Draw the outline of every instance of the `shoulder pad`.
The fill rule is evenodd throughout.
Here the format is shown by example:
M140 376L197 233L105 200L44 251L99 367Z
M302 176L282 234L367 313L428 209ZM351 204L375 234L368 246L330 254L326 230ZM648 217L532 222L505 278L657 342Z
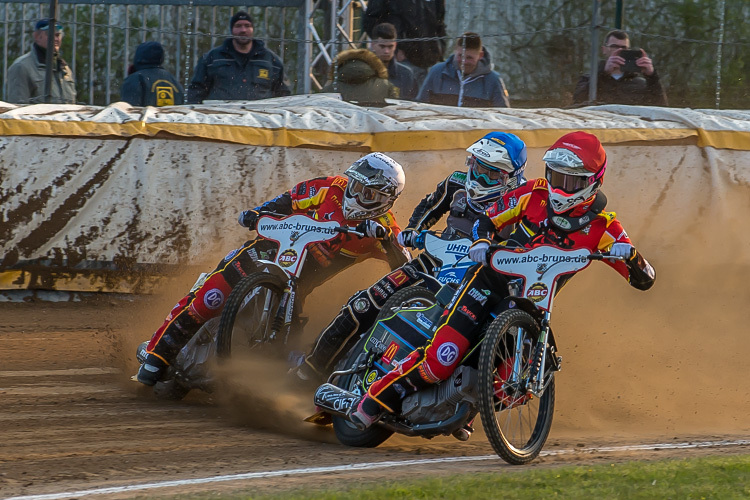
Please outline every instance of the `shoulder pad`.
M462 185L466 183L467 176L466 172L459 171L455 171L449 178L450 181L456 182L462 184Z
M598 215L605 218L606 220L606 224L608 225L612 223L616 218L616 213L614 212L609 212L603 211L598 214Z

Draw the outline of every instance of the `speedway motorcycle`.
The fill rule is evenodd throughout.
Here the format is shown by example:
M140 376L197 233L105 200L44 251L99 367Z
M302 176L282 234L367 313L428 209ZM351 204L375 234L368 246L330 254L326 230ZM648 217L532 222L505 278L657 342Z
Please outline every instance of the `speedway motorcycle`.
M206 322L180 351L164 378L153 387L156 396L165 399L181 399L193 388L212 393L216 377L208 367L215 358L228 358L233 355L260 349L274 349L275 353L282 352L291 337L302 324L296 299L298 283L310 246L336 238L339 233L348 233L364 237L363 233L334 221L322 221L300 214L287 216L274 214L260 216L256 229L259 238L274 242L279 246L269 252L261 251L257 270L243 279L232 289L221 315ZM147 341L138 347L137 358L141 364L145 362ZM196 290L209 275L203 273L191 290Z
M459 433L479 414L488 440L500 457L510 464L525 464L536 458L542 449L550 431L555 403L555 373L560 370L562 361L550 323L554 295L565 280L588 266L592 260L615 259L605 254L590 254L587 249L565 250L547 244L531 249L512 249L502 246L492 246L489 264L492 270L509 277L508 296L496 306L482 328L481 341L466 354L453 374L448 379L405 397L399 413L385 415L372 427L362 430L347 419L352 407L373 383L392 369L415 348L426 344L434 334L443 311L452 298L455 290L445 285L430 301L430 291L423 290L420 297L414 287L395 293L382 309L374 326L349 352L326 383L316 390L314 401L319 411L306 420L324 425L330 419L337 438L344 445L375 448L394 433L429 438L441 435L463 436Z

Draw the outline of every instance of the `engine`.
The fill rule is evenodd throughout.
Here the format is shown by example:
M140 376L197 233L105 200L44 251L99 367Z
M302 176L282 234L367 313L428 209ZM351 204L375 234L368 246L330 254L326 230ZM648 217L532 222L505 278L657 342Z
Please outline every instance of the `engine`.
M477 388L478 374L477 370L468 366L461 365L454 372L451 377L440 383L410 395L403 400L401 416L416 424L439 421L449 418L455 413L457 404L462 401L468 401L473 407L477 407L478 395Z

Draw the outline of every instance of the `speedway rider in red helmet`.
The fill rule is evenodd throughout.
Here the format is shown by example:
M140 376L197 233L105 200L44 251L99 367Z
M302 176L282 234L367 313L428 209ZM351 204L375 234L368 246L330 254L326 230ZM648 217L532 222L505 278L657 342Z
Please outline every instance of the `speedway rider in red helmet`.
M300 294L302 299L313 288L356 262L372 257L387 261L393 270L407 262L409 254L395 242L400 230L390 209L404 188L405 177L402 165L383 153L371 153L354 162L342 176L321 177L305 181L255 209L243 211L239 217L239 223L251 230L255 229L259 219L264 213L289 215L304 214L316 219L331 220L356 228L368 237L362 238L349 234L340 234L335 239L311 246L309 250L312 257L300 276ZM206 321L220 314L232 289L244 277L255 271L259 259L269 259L270 252L275 252L278 246L269 240L258 238L247 242L240 248L231 251L206 278L177 304L151 338L146 350L147 356L137 375L137 381L149 386L156 384L182 348Z
M543 156L546 165L545 178L533 180L504 195L502 199L487 211L497 232L514 223L516 228L504 244L530 248L542 244L549 244L568 249L587 249L592 252L608 252L614 256L625 257L625 262L604 260L639 290L648 290L655 282L655 271L635 248L613 212L605 212L606 198L600 190L607 163L605 151L596 136L583 132L574 132L562 136ZM351 410L350 419L361 429L369 427L386 412L395 412L404 396L449 377L468 350L480 340L478 327L501 299L507 296L507 278L486 267L490 240L476 240L469 252L470 258L480 264L468 270L463 281L443 315L433 339L424 347L420 347L401 360L396 368L371 385L367 393Z

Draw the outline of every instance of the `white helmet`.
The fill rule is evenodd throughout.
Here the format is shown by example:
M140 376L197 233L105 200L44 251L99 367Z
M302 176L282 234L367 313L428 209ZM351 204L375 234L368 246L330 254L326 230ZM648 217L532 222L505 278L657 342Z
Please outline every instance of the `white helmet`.
M344 173L349 177L342 206L344 215L347 219L354 220L368 219L382 215L388 211L405 187L405 176L402 166L390 157L382 153L370 153L353 163Z

